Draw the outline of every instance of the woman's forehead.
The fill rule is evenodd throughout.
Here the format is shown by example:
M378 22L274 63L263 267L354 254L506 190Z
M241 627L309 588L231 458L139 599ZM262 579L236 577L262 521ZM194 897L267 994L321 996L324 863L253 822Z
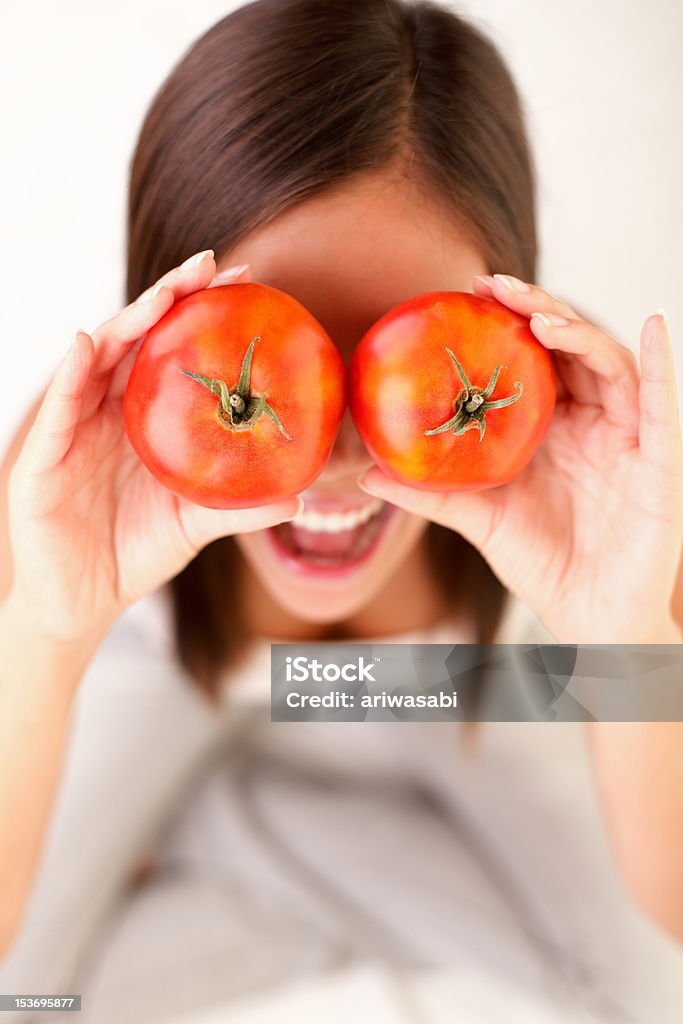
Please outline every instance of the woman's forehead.
M238 263L250 263L252 279L284 290L301 302L322 324L341 348L356 343L369 326L393 306L424 292L444 289L470 291L474 274L487 272L483 256L450 212L426 200L412 185L374 175L300 202L250 234L219 260L219 270Z

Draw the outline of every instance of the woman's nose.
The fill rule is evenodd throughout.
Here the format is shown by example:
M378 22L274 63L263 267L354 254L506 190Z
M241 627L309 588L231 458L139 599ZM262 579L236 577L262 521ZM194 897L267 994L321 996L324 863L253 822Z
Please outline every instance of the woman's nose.
M356 478L361 471L373 464L373 460L363 443L353 421L348 408L345 412L329 461L322 472L319 479L326 482L331 482L340 478L351 477Z

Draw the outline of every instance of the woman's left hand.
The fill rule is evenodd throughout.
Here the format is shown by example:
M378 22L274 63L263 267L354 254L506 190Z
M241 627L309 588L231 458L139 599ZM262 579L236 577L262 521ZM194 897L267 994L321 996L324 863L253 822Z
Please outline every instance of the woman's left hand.
M680 642L681 635L672 617L671 602L683 540L683 443L679 421L673 356L665 317L658 313L646 319L640 338L640 370L632 352L545 291L507 276L475 278L475 290L530 318L531 331L544 346L554 352L558 378L558 404L545 441L525 470L506 485L478 492L439 493L419 491L393 481L376 466L369 470L361 483L364 491L457 531L479 549L503 584L536 614L559 643L627 643Z

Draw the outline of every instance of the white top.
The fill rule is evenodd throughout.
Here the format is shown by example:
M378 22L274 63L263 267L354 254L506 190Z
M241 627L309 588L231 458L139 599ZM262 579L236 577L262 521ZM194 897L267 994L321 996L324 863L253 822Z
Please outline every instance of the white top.
M219 714L188 682L173 658L170 607L165 592L138 601L115 625L89 668L77 701L66 768L34 896L18 943L0 969L0 992L84 992L85 1022L210 1024L227 1019L253 1024L319 1021L524 1022L678 1022L683 1001L683 952L631 905L617 874L596 795L581 723L494 723L481 725L471 756L457 723L270 723L269 642L257 641L236 676L226 680ZM501 642L551 642L551 636L523 605L511 598L497 639ZM467 642L473 637L462 625L443 625L366 642ZM143 887L129 891L129 875L146 851L153 853L159 868Z

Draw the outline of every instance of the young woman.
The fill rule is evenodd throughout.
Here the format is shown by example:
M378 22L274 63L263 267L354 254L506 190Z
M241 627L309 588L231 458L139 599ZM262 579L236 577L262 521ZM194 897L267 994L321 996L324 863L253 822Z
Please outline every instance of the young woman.
M160 89L144 122L131 168L127 306L92 332L78 331L44 395L39 397L4 460L3 601L0 607L0 820L13 823L0 834L0 990L85 991L91 1020L143 1020L238 996L361 958L409 968L459 964L485 973L481 992L576 1020L674 1020L683 925L683 725L481 726L474 758L463 759L454 727L434 725L269 724L267 651L270 640L420 639L446 642L545 639L573 643L680 643L683 608L675 590L683 530L683 463L672 355L665 316L655 313L643 325L639 357L537 284L533 173L518 97L505 65L488 40L457 16L431 3L257 0L220 21L189 50ZM477 494L431 495L397 485L373 467L347 414L325 471L303 495L265 508L222 512L192 505L163 490L134 456L123 430L120 400L142 336L182 297L200 288L239 280L263 281L295 296L320 320L347 362L358 339L379 316L408 297L439 289L474 291L528 317L534 335L554 353L561 398L548 437L527 470L505 487ZM585 732L600 803L572 777L582 772ZM346 530L322 533L312 515L351 514ZM131 874L151 850L152 874L130 891Z

